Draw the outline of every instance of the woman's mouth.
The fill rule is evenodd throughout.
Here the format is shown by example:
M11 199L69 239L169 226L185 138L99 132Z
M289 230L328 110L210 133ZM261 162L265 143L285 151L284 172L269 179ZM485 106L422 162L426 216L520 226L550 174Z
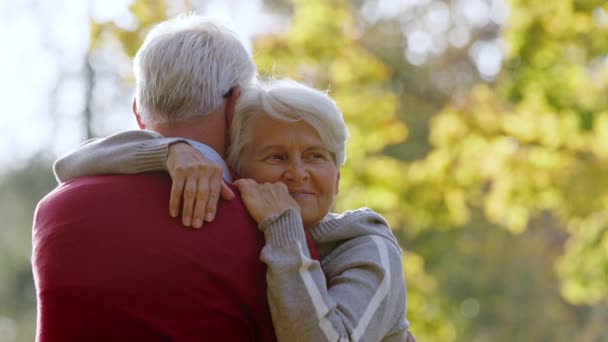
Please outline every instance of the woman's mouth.
M314 196L314 193L310 191L302 190L290 190L289 193L292 197L293 198L297 200L299 198L307 198L311 196Z

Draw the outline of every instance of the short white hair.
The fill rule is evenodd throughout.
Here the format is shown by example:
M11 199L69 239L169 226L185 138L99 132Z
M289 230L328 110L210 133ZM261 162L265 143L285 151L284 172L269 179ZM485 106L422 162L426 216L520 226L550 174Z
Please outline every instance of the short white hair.
M247 145L251 143L252 136L251 129L256 118L265 115L273 119L287 122L304 121L316 130L326 147L330 151L336 166L341 167L346 162L345 146L348 135L347 130L342 114L333 99L326 93L288 79L276 81L266 82L260 82L242 90L241 95L237 102L234 116L230 131L230 143L227 161L236 172L240 174L242 155Z
M136 95L137 109L145 123L173 122L207 114L217 109L222 104L225 94L237 85L246 86L256 78L256 68L251 56L247 51L235 33L218 23L199 15L185 15L158 24L150 31L134 60L134 73L136 81Z

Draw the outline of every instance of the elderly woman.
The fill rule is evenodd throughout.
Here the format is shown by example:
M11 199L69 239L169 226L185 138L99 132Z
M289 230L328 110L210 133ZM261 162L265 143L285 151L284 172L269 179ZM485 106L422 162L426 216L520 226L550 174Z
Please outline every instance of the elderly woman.
M231 144L228 153L228 163L241 178L235 182L250 213L267 239L260 258L267 265L268 299L277 337L281 341L406 341L408 324L405 318L406 291L403 277L400 248L388 225L382 216L366 208L337 214L329 213L339 188L340 167L345 163L346 128L341 114L334 101L326 94L292 81L280 81L244 89L238 102L230 131ZM59 161L62 170L85 169L90 173L119 171L128 173L129 160L125 160L121 168L110 170L105 165L95 166L89 154L84 166L77 156L78 150L69 158ZM306 243L307 235L311 238L318 253L319 261L312 259ZM110 148L101 146L86 153L105 154L98 150ZM65 175L58 174L59 179L66 179ZM124 154L129 158L137 153Z

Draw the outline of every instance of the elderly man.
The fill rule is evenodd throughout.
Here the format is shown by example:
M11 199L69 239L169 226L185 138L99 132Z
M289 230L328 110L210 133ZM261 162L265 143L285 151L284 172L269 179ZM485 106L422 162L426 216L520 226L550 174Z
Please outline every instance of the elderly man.
M229 341L269 341L275 339L266 298L265 267L259 260L263 239L239 198L219 202L214 216L221 178L229 180L230 174L223 161L226 145L226 131L242 86L249 84L255 77L255 64L236 36L225 28L198 16L188 16L161 23L150 32L134 60L134 69L137 87L133 109L140 127L149 130L119 134L102 141L89 142L88 147L116 141L139 134L150 137L137 148L143 159L155 160L167 153L167 144L184 141L199 149L206 157L221 165L205 171L207 178L188 179L175 183L164 173L94 176L81 177L61 184L39 203L34 219L32 260L38 300L37 341L186 341L190 340ZM170 217L167 212L170 191L183 191L192 195L183 202L184 224L200 227L205 219L209 222L200 230L185 229L177 218L177 208L173 204ZM134 167L140 172L159 168L153 163L142 162ZM196 197L197 190L212 187L210 198ZM190 222L191 212L206 212L211 217L196 217ZM229 198L235 195L223 184L223 197ZM183 143L170 145L176 149ZM114 151L108 151L109 160Z

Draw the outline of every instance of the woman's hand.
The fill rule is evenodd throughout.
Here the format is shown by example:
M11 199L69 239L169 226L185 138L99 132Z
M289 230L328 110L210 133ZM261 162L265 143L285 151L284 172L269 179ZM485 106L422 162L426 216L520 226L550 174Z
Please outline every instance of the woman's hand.
M233 183L241 193L242 198L249 212L256 222L258 223L271 216L280 214L289 209L293 208L299 211L300 209L296 201L291 197L285 184L280 182L276 183L269 183L259 184L251 179L240 179Z
M188 227L192 224L194 228L202 227L203 221L210 222L214 220L219 196L228 200L234 198L234 194L222 179L222 169L189 144L181 142L169 145L167 161L167 169L173 181L170 202L170 213L171 217L178 217L180 205L182 205L182 223Z

